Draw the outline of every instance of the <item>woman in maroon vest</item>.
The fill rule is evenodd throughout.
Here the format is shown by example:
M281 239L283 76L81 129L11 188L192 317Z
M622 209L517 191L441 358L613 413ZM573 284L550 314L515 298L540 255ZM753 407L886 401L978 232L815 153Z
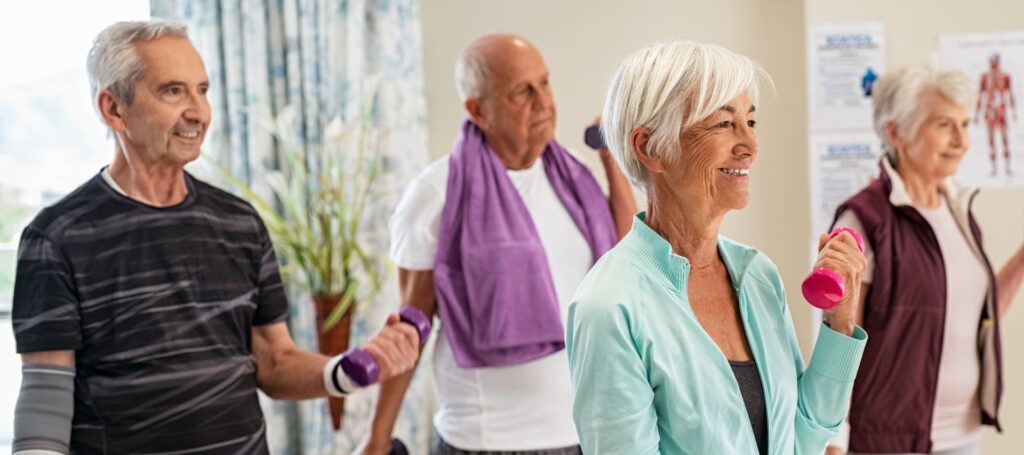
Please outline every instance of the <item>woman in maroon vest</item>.
M982 247L981 232L970 210L977 190L963 187L952 180L969 145L968 126L976 96L972 82L962 72L921 64L894 72L878 80L873 96L875 129L884 147L879 178L838 207L835 225L850 226L864 234L868 262L862 294L860 325L871 334L855 384L850 411L848 449L853 453L906 453L977 454L982 424L999 427L998 412L1002 386L999 322L1024 281L1024 245L996 275ZM846 441L837 437L828 454L843 454Z

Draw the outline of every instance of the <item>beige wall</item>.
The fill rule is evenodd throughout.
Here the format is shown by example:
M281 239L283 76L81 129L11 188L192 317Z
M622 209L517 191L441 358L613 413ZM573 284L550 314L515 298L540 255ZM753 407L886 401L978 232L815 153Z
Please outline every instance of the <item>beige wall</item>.
M574 0L427 0L422 7L431 154L436 158L448 152L463 112L454 89L452 69L456 54L471 40L484 33L510 32L524 35L541 49L551 70L559 114L557 137L596 166L597 162L582 142L582 128L600 111L606 86L614 67L632 50L654 41L681 38L697 39L723 45L761 61L776 81L778 95L761 101L759 123L762 152L752 172L754 197L750 207L727 217L723 233L764 250L778 264L791 297L790 302L802 347L809 354L811 313L798 295L798 285L810 265L808 255L811 240L807 166L807 114L804 34L808 23L877 20L886 26L889 68L923 60L935 50L938 34L1024 29L1024 2L1017 0L940 1L916 0L730 0L714 2L667 0L618 1ZM1003 419L1006 435L985 434L985 453L1001 454L1024 453L1024 391L1013 385L1024 382L1024 365L1013 352L1024 340L1024 310L1017 308L1007 317L1004 343L1008 373ZM986 235L986 246L994 263L999 267L1024 238L1024 190L982 192L975 209Z

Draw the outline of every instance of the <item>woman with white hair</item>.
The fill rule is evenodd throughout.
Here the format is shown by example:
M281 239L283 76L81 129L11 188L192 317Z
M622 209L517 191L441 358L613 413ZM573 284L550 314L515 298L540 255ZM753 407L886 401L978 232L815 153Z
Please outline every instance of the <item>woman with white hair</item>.
M859 453L910 453L977 454L982 424L999 426L998 413L1002 384L999 324L1024 279L1024 245L998 274L994 274L981 242L981 232L970 210L977 190L959 185L952 179L969 147L968 126L975 100L974 84L961 72L932 65L916 65L886 75L874 86L874 125L884 149L879 178L838 207L836 225L850 226L865 234L867 269L864 273L858 321L873 337L866 349L851 402L848 450ZM834 441L828 453L841 455L847 447L845 436Z
M843 422L853 381L868 335L853 323L864 261L851 234L819 238L820 252L816 266L834 269L846 280L847 296L826 314L811 361L805 370L778 270L764 253L719 235L720 223L729 211L745 208L750 198L749 173L759 152L754 120L759 88L771 82L762 68L748 58L717 46L682 41L652 46L630 55L613 78L602 117L607 143L635 185L646 189L649 206L635 218L632 230L596 264L580 286L570 310L566 341L574 384L574 417L584 453L673 454L820 454Z

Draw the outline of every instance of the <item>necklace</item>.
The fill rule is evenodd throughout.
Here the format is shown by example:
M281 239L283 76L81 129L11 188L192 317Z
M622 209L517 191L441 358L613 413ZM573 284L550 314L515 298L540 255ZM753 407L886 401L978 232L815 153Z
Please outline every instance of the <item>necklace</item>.
M714 260L710 260L707 264L698 266L699 265L697 265L691 261L690 264L690 268L693 270L698 271L702 271L709 268L716 263L715 262Z

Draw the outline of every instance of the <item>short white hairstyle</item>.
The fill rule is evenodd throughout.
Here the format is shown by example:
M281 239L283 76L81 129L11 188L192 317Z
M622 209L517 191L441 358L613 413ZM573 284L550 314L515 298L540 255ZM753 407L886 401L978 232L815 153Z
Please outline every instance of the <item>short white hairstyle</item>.
M897 159L896 152L888 137L886 129L889 122L893 122L900 136L908 140L914 137L928 114L928 107L922 105L922 95L933 89L944 98L969 111L973 108L977 98L976 88L973 82L961 71L934 63L927 63L909 66L886 74L875 83L873 90L873 116L874 128L881 141L883 151L894 165Z
M134 47L136 43L150 41L165 37L176 37L188 39L187 28L184 24L161 21L124 21L112 24L98 34L88 55L87 64L93 107L98 110L97 97L100 91L109 90L128 106L133 102L135 84L145 70L145 63L138 55Z
M465 101L469 99L480 99L485 93L490 74L486 60L477 46L469 46L460 54L456 61L455 70L455 78L456 88L461 101Z
M653 45L631 54L618 69L612 79L602 113L602 128L606 142L621 167L634 185L644 189L648 181L647 171L636 157L630 137L637 127L647 127L651 132L647 153L664 158L671 160L683 158L680 141L681 133L706 118L740 94L747 92L753 104L757 104L761 86L772 87L772 81L764 68L751 59L719 46L689 41L675 41Z

